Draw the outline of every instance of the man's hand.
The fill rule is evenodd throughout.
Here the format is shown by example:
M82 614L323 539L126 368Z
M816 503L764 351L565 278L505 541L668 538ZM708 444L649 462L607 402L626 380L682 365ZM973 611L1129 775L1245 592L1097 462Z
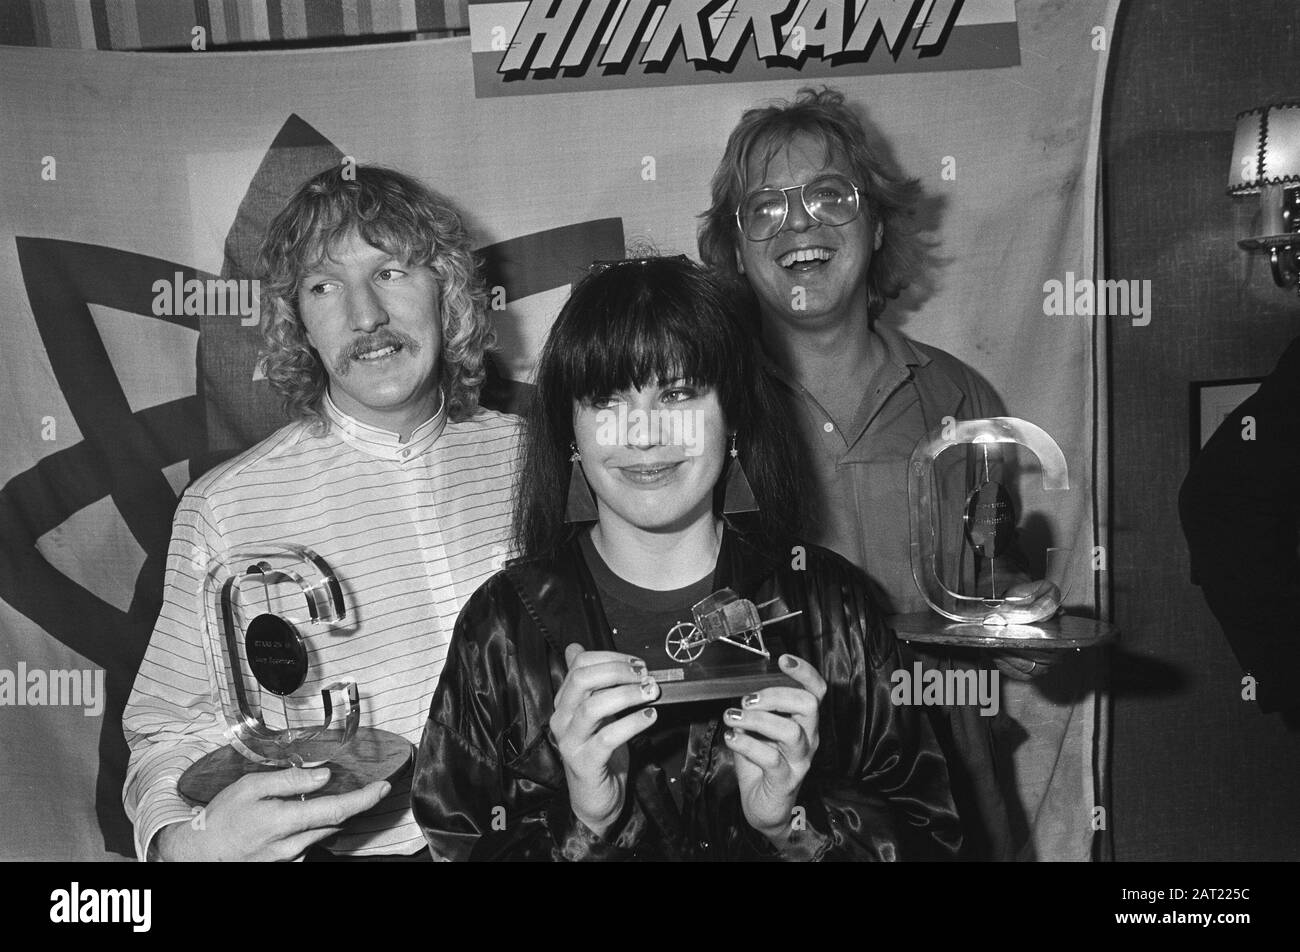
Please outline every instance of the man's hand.
M742 709L729 709L723 717L730 728L725 735L725 742L735 755L735 767L743 811L750 825L770 840L778 849L784 848L792 833L792 815L800 789L819 744L818 710L827 690L826 682L812 665L791 655L783 655L780 660L781 668L802 687L769 687L742 700Z
M1052 651L1017 650L1013 652L1007 651L992 652L992 657L995 664L1002 673L1014 680L1026 681L1035 679L1045 674L1062 659L1062 651Z
M627 742L653 724L658 713L651 707L618 717L629 708L643 705L659 696L659 689L642 660L618 652L585 650L578 644L569 644L564 655L570 670L555 697L555 708L548 725L564 765L574 817L602 837L620 816L625 802L628 765Z
M247 774L218 794L202 813L202 824L182 823L166 827L157 836L157 850L163 861L292 861L302 856L309 847L339 831L347 820L376 806L391 790L390 784L380 780L354 792L303 801L297 798L321 788L328 782L330 771L322 767Z
M992 657L998 669L1004 674L1014 680L1026 681L1034 679L1047 673L1061 658L1060 652L1056 651L1018 649L1014 651L991 652ZM1043 592L1044 583L1022 582L1011 586L1004 591L1004 597L1017 598L1028 598ZM1053 585L1047 595L1059 599L1059 591Z

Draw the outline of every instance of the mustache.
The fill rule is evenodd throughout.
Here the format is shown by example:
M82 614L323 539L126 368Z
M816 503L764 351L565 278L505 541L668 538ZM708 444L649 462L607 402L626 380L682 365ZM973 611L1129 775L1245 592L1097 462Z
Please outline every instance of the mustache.
M407 334L395 330L384 329L362 338L358 338L340 349L335 356L332 365L337 375L345 376L351 368L353 360L364 353L390 346L408 351L413 354L419 353L420 344Z

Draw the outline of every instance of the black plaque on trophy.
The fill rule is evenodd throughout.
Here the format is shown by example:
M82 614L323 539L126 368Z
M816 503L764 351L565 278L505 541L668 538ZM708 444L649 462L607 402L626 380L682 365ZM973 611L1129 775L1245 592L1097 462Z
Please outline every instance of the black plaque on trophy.
M249 623L245 635L245 651L249 666L258 683L269 691L282 697L293 694L303 684L308 672L308 654L303 640L294 627L278 615L264 613L256 617Z

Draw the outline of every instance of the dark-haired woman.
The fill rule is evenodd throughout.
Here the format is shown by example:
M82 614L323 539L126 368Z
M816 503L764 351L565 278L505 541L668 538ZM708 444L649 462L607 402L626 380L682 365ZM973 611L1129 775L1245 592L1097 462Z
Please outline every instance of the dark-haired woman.
M420 747L413 786L414 812L436 857L452 859L954 859L962 843L942 755L919 710L890 703L890 677L901 662L860 572L826 550L795 544L788 528L798 509L795 460L779 404L758 364L752 340L724 290L702 269L681 257L624 261L595 271L575 287L542 351L525 445L515 529L521 556L474 594L460 616ZM667 666L664 637L702 598L723 589L796 615L776 625L787 651L778 660L789 681L731 700L656 705L663 691L652 672Z

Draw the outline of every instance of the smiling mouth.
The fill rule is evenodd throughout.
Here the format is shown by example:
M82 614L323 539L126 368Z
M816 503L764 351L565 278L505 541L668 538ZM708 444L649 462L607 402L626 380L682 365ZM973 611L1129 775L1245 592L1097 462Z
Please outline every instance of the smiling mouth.
M656 463L643 463L619 468L625 479L636 485L652 485L665 480L674 473L681 464L681 460L676 462Z
M808 271L822 266L831 260L835 254L834 250L823 247L795 248L777 258L777 263L780 267L794 271Z
M398 354L403 350L403 345L397 342L393 342L380 347L370 349L354 355L353 360L362 363L376 363Z

